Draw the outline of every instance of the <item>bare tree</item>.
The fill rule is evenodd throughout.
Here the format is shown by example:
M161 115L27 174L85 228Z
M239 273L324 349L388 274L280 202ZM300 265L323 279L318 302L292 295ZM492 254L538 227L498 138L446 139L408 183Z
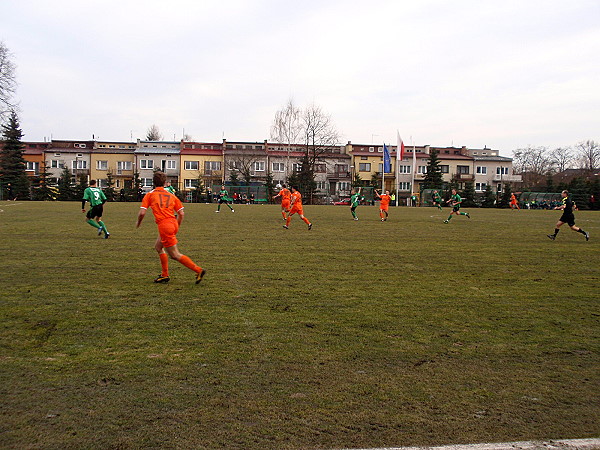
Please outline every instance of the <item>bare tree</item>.
M331 147L339 144L340 136L333 124L331 116L324 113L320 107L313 104L305 109L302 113L302 128L304 144L306 148L306 157L311 168L314 172L314 167L319 157L324 153L331 150Z
M163 140L163 136L160 131L157 125L153 124L148 130L147 132L146 139L149 141L159 141Z
M2 122L4 118L9 112L14 110L16 105L13 103L12 98L16 91L16 85L15 66L11 60L11 54L3 42L0 42L0 122Z
M292 144L299 143L299 139L302 133L302 129L300 120L301 114L301 110L295 106L292 98L290 98L285 106L281 110L277 111L271 129L271 140L287 146L286 179L289 178L291 165L290 164L290 156Z
M259 160L259 155L252 153L236 153L238 154L231 155L229 159L230 169L229 167L230 172L235 170L241 174L245 181L248 186L251 181L255 163Z
M524 186L533 186L543 181L552 169L552 165L551 158L546 147L530 147L513 151L513 165L515 172L522 175Z
M588 140L578 143L576 146L581 163L582 167L587 170L591 171L595 169L600 168L600 147L598 143L592 140Z
M573 161L573 153L571 147L558 147L551 151L550 155L550 160L554 170L558 173L561 173L571 165Z

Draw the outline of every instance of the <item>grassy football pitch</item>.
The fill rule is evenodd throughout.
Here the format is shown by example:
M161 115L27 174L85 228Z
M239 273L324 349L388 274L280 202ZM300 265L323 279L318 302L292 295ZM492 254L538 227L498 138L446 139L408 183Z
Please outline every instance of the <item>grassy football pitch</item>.
M161 268L153 246L157 231L150 212L139 230L134 229L138 203L107 203L104 219L112 237L102 240L84 220L79 203L0 202L0 248L3 259L0 281L0 448L329 448L394 446L600 437L600 212L576 212L577 224L591 233L590 242L564 225L555 242L547 238L561 212L469 209L473 218L455 217L445 226L448 209L392 207L389 220L381 224L376 207L358 207L359 221L352 221L348 206L307 206L304 213L315 224L311 231L294 215L289 231L284 229L278 206L244 205L215 214L215 205L189 204L179 236L179 249L208 271L202 283L195 286L193 272L171 260L171 283L164 285L152 283Z

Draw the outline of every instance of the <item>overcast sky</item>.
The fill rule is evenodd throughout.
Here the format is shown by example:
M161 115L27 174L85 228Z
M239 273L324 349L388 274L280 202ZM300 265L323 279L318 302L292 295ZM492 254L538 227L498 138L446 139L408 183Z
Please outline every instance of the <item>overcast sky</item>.
M146 0L142 1L114 0L1 0L0 5L0 38L12 53L17 70L20 117L25 140L78 139L126 140L144 138L150 125L157 124L166 139L181 139L183 130L197 141L262 141L269 138L273 116L291 97L300 108L314 102L331 115L344 143L395 143L397 129L407 144L445 146L492 147L509 157L515 149L529 145L558 147L600 137L600 1L596 0L359 0L338 1L320 0Z

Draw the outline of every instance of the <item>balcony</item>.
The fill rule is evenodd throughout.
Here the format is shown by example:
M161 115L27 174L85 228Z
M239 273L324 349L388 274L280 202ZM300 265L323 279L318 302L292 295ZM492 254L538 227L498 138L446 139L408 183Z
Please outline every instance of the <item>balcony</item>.
M456 173L453 175L453 179L460 181L473 181L475 177L475 175L474 174Z
M522 175L510 175L502 174L504 175L499 174L495 174L493 180L499 182L509 182L507 183L514 182L522 182Z
M333 172L328 172L327 175L330 178L349 178L351 177L351 173L348 171L331 171Z

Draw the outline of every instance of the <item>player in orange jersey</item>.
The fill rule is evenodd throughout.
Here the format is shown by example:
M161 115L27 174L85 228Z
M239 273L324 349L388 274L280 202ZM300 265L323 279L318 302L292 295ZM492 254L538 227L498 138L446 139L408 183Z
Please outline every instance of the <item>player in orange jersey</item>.
M180 253L177 246L177 240L176 235L184 217L184 208L180 200L174 195L165 190L166 175L162 172L155 172L153 179L153 183L155 188L144 196L137 220L136 227L138 229L144 218L148 207L152 209L159 232L159 236L156 241L155 247L160 259L162 270L161 274L153 281L156 283L167 283L170 279L168 271L168 262L169 256L196 273L195 281L198 285L207 271L196 265L188 256Z
M281 196L281 212L284 220L286 220L286 213L289 211L291 202L291 192L287 188L285 184L281 185L281 189L277 195L273 196L273 200L274 199Z
M375 190L375 193L380 202L380 217L382 222L387 220L388 216L389 205L391 197L390 198L389 190L385 190L385 194L379 194L378 190Z
M301 194L296 187L291 187L291 202L290 209L287 216L285 225L282 226L287 229L288 229L291 220L291 216L296 213L298 213L300 217L308 226L308 230L311 230L312 224L303 214L302 198Z
M512 209L516 209L520 210L520 206L519 208L518 202L514 193L511 193L510 202L510 208Z

